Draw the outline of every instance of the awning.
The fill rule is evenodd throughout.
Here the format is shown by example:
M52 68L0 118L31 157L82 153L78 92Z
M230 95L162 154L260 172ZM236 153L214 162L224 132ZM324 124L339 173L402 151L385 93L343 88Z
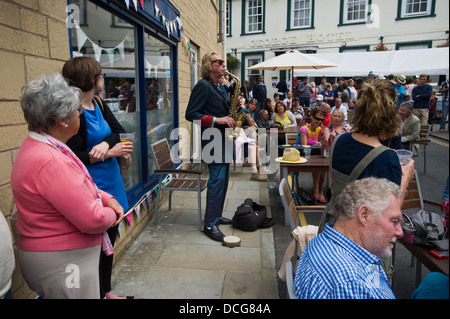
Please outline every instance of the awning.
M294 76L298 77L305 76L352 77L360 76L365 77L372 71L377 75L382 74L385 76L392 74L396 75L401 74L414 76L424 73L428 75L449 75L449 47L441 48L406 50L367 52L320 53L311 55L336 63L338 67L316 70L295 70Z

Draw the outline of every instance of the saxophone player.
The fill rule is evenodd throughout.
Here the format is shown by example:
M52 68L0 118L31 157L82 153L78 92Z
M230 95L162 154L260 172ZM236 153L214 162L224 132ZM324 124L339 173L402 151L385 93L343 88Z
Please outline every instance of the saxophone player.
M236 122L229 116L230 110L230 100L226 91L220 82L220 78L226 74L226 63L217 52L212 52L205 55L202 59L201 75L202 79L196 84L191 93L186 112L185 119L191 122L196 121L200 121L202 134L203 137L203 131L209 128L216 128L220 130L221 134L212 136L207 140L202 140L202 147L208 144L212 144L216 147L222 147L222 157L220 161L216 159L208 164L209 176L206 201L206 207L203 232L210 238L216 241L222 242L225 236L219 229L219 224L231 224L231 220L226 218L222 217L223 209L228 186L229 174L229 162L224 159L227 155L229 159L230 154L226 154L225 141L226 137L225 128L233 128Z

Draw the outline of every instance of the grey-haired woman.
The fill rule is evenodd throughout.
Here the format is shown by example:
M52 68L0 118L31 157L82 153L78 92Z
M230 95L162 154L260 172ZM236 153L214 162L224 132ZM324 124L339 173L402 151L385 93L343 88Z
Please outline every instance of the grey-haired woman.
M17 255L22 275L30 288L46 299L84 298L89 299L100 299L98 268L102 234L109 228L123 220L123 209L111 195L98 189L89 174L86 168L65 143L79 131L80 91L68 85L61 74L53 73L31 82L24 87L21 104L30 133L22 145L13 166L11 177L11 186L18 212L17 229L19 234Z

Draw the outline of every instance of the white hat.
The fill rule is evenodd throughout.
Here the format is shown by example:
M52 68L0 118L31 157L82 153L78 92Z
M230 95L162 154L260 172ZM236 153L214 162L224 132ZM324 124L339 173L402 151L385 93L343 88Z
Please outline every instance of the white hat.
M401 73L398 77L397 75L397 81L402 84L405 84L406 82L406 76L402 74Z
M379 74L377 78L378 79L386 79L386 78L383 74Z
M285 148L283 152L283 157L280 157L276 158L276 162L287 163L303 163L307 162L306 158L304 158L300 157L300 152L295 148Z
M316 100L322 101L323 99L323 95L319 94L316 98Z

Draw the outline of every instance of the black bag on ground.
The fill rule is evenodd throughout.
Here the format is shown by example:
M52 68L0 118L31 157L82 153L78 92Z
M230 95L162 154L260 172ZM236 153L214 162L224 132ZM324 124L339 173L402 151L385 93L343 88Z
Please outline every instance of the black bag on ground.
M297 193L300 198L305 204L309 205L313 205L315 202L315 201L311 193L307 191L300 187L299 189L297 186Z
M273 226L275 223L272 218L268 218L267 215L266 207L258 204L248 197L241 206L238 207L232 220L234 227L245 231L253 231L259 228L267 228Z

